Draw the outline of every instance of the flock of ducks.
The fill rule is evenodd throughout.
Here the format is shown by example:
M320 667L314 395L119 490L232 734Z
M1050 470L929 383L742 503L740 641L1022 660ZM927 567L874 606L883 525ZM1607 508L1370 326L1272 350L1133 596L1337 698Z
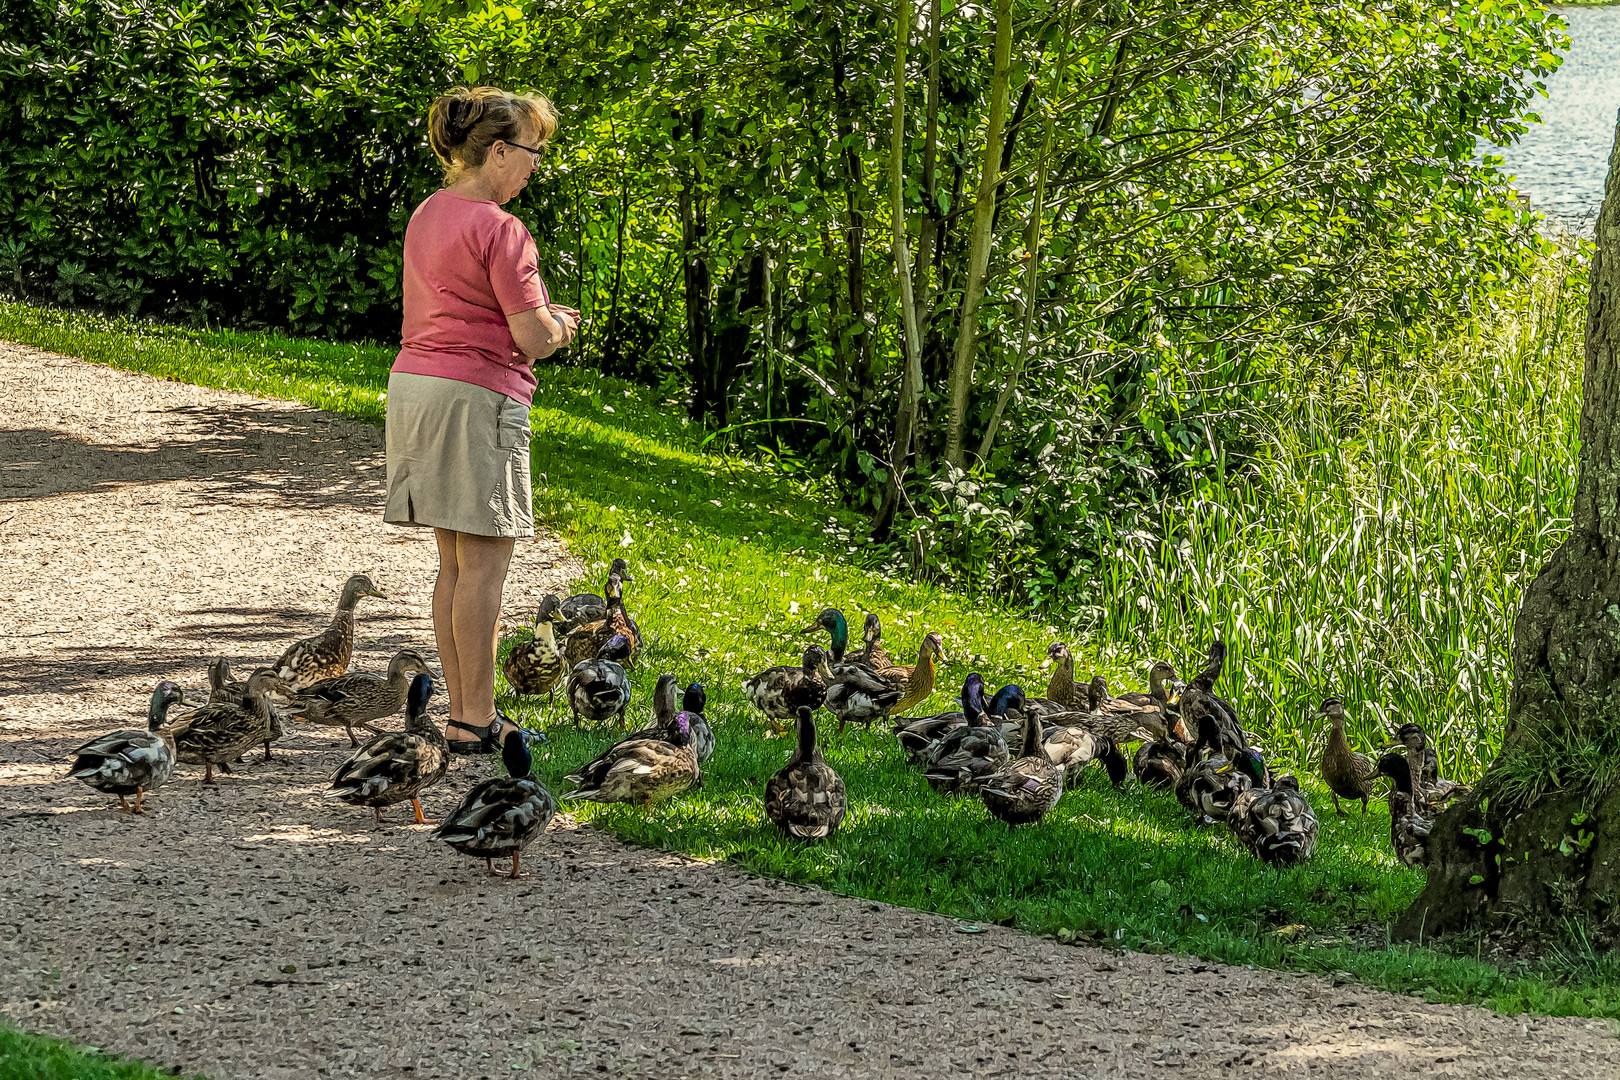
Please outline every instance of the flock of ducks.
M1316 851L1320 822L1293 776L1274 776L1232 705L1213 689L1226 661L1226 645L1216 640L1201 671L1184 684L1168 662L1152 666L1147 691L1114 696L1101 676L1080 687L1067 645L1051 644L1044 663L1053 669L1045 697L1030 697L1015 683L990 694L981 674L967 676L957 709L923 717L904 714L931 694L945 645L937 632L924 635L913 664L897 666L884 648L879 617L866 616L861 649L852 652L845 615L828 607L803 632L827 634L827 646L810 645L798 663L770 667L745 682L743 692L777 730L792 722L797 740L786 764L765 784L764 815L790 837L814 840L832 835L847 816L847 787L820 751L816 712L825 707L843 728L888 720L904 754L940 796L978 798L989 814L1011 826L1039 823L1094 761L1117 787L1133 774L1144 787L1170 790L1201 825L1223 821L1254 856L1275 866L1300 863ZM152 694L147 729L115 731L79 746L69 776L119 798L125 812L142 813L144 796L170 779L178 762L204 766L203 784L261 744L267 761L288 720L343 727L355 752L335 773L326 796L372 810L379 824L386 809L409 801L416 824L438 824L432 837L495 868L494 859L511 858L510 877L522 876L519 856L555 816L559 802L533 774L529 731L500 745L506 776L479 782L439 824L424 818L418 796L446 776L451 746L426 712L434 690L426 659L416 649L400 649L384 674L349 672L358 600L382 595L365 574L348 580L327 630L289 646L276 661L237 681L224 657L209 665L210 692L204 704L166 680ZM576 723L624 726L632 692L628 672L643 648L642 631L624 608L628 563L616 559L600 595L545 596L534 617L532 638L512 646L501 668L514 693L524 696L563 694ZM657 678L650 726L627 733L596 758L569 772L563 801L621 802L646 807L697 786L717 744L701 682L681 688L674 673ZM1439 777L1437 756L1419 724L1400 729L1401 746L1374 759L1349 748L1342 702L1330 697L1320 711L1332 725L1320 772L1335 801L1361 799L1364 816L1378 780L1388 777L1393 850L1406 866L1423 865L1434 808L1466 788ZM391 733L374 725L404 708L405 730ZM358 725L375 733L362 745L354 731ZM175 719L169 713L181 704L198 704Z

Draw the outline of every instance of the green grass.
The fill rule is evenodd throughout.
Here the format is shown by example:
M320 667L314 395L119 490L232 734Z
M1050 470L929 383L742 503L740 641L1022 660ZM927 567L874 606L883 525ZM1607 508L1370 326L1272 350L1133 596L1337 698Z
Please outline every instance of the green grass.
M18 1031L4 1022L0 1022L0 1080L157 1080L160 1076L168 1080L175 1074L158 1071L143 1063L115 1057L104 1057L93 1049L80 1049L60 1040Z
M942 912L971 926L998 922L1072 939L1260 965L1349 974L1377 986L1512 1011L1620 1017L1620 973L1612 962L1571 948L1534 967L1488 964L1460 950L1387 946L1380 928L1414 899L1423 879L1390 857L1385 813L1336 819L1311 767L1325 734L1306 714L1331 689L1351 701L1357 741L1370 748L1407 717L1437 729L1447 769L1468 775L1493 754L1506 694L1506 643L1520 588L1559 538L1568 503L1580 369L1573 288L1558 292L1554 274L1431 362L1393 356L1380 377L1317 369L1292 373L1260 484L1207 491L1166 510L1162 536L1147 545L1122 541L1098 609L1085 615L1077 639L1117 685L1137 686L1154 655L1191 664L1217 632L1235 647L1223 690L1239 702L1275 762L1299 769L1324 819L1320 853L1309 866L1280 872L1254 864L1223 831L1194 830L1169 795L1111 788L1090 774L1041 827L1010 832L972 802L936 798L884 734L852 731L826 741L853 797L849 822L830 843L789 845L761 820L760 790L790 749L744 706L739 686L756 669L797 658L807 639L798 632L823 605L881 612L892 653L904 654L931 628L943 633L949 658L930 706L940 708L969 671L1040 687L1039 661L1059 630L1027 615L884 574L848 540L860 521L837 509L824 487L746 458L706 453L674 401L591 373L543 366L533 419L537 509L597 575L620 553L634 564L629 606L649 634L648 657L636 673L635 723L658 671L706 682L721 746L701 789L649 811L582 805L579 814L623 838L845 893ZM122 323L0 304L0 337L151 374L297 400L378 420L391 350ZM561 704L512 703L554 736L538 765L549 784L607 743L613 733L569 729Z

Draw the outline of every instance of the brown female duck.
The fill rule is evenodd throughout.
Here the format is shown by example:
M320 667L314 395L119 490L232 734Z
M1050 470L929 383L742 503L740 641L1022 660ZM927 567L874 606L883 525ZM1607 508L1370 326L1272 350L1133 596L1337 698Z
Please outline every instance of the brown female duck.
M563 795L563 801L627 802L644 808L687 790L699 782L701 775L696 753L692 745L690 723L685 713L678 713L670 739L646 739L623 742L597 760L589 771L581 770L578 789Z
M320 634L297 642L290 646L271 667L293 690L302 690L324 679L336 678L347 671L352 654L355 635L355 608L362 597L386 598L365 574L355 574L346 582L335 614L327 629Z
M268 742L281 731L279 718L265 696L272 690L287 692L286 684L273 668L259 668L248 680L241 705L222 702L204 706L189 715L189 726L175 735L177 760L189 764L203 764L205 768L204 784L213 784L213 767L218 764L225 773L230 771L228 764L253 746L264 743L269 757Z
M353 747L360 746L353 727L358 723L375 731L372 722L392 715L405 705L414 675L427 673L429 669L426 660L418 650L408 648L398 651L390 662L385 676L362 672L352 672L336 678L320 680L294 695L287 710L288 716L311 723L345 728Z
M1321 774L1332 794L1336 813L1342 816L1344 812L1339 803L1340 798L1362 801L1364 817L1378 775L1371 760L1365 755L1351 750L1345 734L1345 715L1343 702L1336 698L1327 698L1321 705L1319 715L1326 716L1331 724L1328 740L1322 756Z

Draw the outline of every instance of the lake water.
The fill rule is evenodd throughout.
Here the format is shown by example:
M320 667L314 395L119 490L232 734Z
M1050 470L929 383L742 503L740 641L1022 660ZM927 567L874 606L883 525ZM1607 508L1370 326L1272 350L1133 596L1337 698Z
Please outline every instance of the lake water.
M1504 171L1517 177L1513 184L1537 208L1581 235L1591 236L1602 199L1620 102L1620 6L1600 7L1562 7L1554 9L1569 23L1572 44L1560 68L1545 80L1549 98L1538 98L1531 106L1545 120L1543 125L1532 125L1519 144L1487 150L1505 158Z

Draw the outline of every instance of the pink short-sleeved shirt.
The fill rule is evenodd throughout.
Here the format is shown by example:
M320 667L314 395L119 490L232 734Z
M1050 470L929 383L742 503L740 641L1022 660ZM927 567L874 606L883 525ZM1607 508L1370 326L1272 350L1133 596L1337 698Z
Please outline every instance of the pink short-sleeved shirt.
M447 378L484 387L526 403L531 402L537 384L529 363L518 352L505 317L549 304L549 294L539 274L536 243L524 225L493 202L468 198L444 188L428 197L415 211L406 229L404 249L402 346L391 371Z

